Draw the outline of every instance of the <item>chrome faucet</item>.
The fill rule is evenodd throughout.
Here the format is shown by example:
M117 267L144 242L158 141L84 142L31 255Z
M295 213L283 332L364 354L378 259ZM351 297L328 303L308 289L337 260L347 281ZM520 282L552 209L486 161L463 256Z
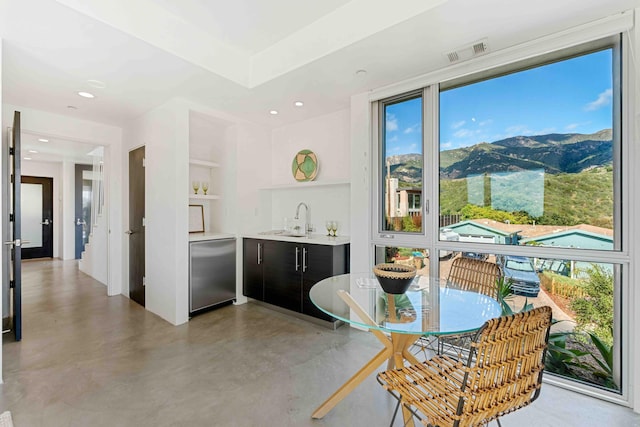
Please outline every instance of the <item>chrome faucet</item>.
M299 215L300 207L303 206L305 207L306 215L306 221L305 219L306 225L305 234L310 235L313 229L313 228L310 222L310 210L306 203L302 202L300 202L297 207L296 209L296 213L294 219L299 220Z

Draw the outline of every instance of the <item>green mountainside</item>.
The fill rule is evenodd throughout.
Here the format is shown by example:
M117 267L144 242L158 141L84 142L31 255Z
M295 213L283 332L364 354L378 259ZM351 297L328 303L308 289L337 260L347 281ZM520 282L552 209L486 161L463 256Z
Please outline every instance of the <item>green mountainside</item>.
M483 142L470 147L448 150L440 152L440 204L442 214L458 214L470 201L467 177L503 172L532 171L544 171L544 206L542 216L528 216L539 224L571 225L584 223L612 229L613 219L612 129L607 129L591 134L554 134L531 136L518 136L489 143ZM387 158L392 177L398 178L400 187L420 187L422 176L422 156L417 154L391 156ZM503 201L522 199L518 194L527 191L522 185L493 195ZM485 204L491 204L490 188L485 188ZM508 211L519 211L515 203Z

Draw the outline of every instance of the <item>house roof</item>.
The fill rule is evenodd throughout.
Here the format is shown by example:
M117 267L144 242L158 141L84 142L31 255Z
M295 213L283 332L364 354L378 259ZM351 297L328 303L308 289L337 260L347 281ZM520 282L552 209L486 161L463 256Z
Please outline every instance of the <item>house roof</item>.
M524 224L508 224L493 220L485 219L473 219L472 221L478 224L496 229L509 234L517 232L524 239L532 240L534 238L538 238L542 236L553 235L571 230L579 230L596 235L613 237L613 230L586 224L582 224L571 226L542 225Z

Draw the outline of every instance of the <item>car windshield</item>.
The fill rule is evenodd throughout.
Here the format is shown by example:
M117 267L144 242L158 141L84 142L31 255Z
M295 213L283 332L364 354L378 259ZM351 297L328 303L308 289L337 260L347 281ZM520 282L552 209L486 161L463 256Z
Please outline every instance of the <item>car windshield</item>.
M534 271L530 263L531 262L526 261L514 260L507 260L505 266L505 268L512 269L510 270L525 271Z

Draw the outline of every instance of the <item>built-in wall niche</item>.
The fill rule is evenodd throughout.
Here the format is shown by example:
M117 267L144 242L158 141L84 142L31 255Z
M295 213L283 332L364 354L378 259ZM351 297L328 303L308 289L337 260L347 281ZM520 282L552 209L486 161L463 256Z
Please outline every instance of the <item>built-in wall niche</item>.
M224 232L228 231L227 221L225 217L225 203L232 199L229 193L230 184L227 171L229 170L232 158L232 149L235 145L234 123L195 111L190 111L189 116L189 177L188 188L190 205L202 205L204 213L205 232Z

